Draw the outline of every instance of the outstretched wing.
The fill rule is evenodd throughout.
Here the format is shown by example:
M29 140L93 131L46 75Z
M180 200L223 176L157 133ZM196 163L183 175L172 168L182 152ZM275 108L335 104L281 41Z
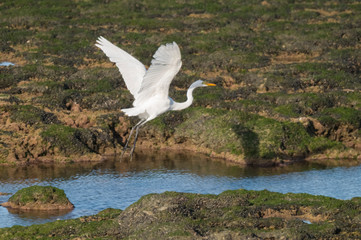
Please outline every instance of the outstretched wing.
M143 78L146 72L146 68L142 63L132 56L123 50L113 44L107 40L103 37L99 37L95 45L101 49L105 53L107 57L109 57L110 61L115 63L119 70L123 78L128 89L133 95L135 98L140 89Z
M154 55L150 66L145 75L138 93L135 97L136 99L133 105L136 106L141 104L146 101L150 98L155 95L161 95L168 99L168 93L170 84L174 77L178 72L182 65L181 58L180 50L177 44L175 42L160 46Z

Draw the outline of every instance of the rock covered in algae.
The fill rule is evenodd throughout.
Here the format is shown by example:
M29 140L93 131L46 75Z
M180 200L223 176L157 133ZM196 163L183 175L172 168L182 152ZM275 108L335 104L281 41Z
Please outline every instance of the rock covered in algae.
M26 210L58 210L73 209L74 205L70 202L63 190L55 187L49 186L32 186L30 187L24 188L15 193L12 197L9 198L9 201L1 204L2 206L12 208Z

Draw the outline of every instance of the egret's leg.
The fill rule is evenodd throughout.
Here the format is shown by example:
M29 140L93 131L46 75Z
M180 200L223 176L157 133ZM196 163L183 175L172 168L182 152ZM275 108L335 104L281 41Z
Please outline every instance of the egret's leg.
M136 126L136 125L132 127L131 131L127 140L124 147L123 148L123 149L121 156L121 160L128 146L128 144L130 140L133 133L134 129Z
M135 126L133 126L130 133L125 145L123 148L123 150L120 158L122 159L123 156L127 148L129 143L134 130L136 127L138 130L138 126L145 121L143 118L142 120L138 122Z
M132 156L135 149L138 136L139 131L139 127L141 126L137 126L136 131L135 137L134 141L133 146L130 152L130 157L132 161Z

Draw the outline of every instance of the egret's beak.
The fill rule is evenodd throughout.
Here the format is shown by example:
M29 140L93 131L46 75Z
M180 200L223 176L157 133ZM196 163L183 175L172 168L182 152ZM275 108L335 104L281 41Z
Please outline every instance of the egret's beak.
M216 86L216 84L205 82L202 83L208 86Z

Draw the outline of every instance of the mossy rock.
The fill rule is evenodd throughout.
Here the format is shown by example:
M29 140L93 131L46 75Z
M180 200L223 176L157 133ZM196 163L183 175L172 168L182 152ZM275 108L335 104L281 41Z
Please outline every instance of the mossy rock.
M73 209L74 206L65 195L64 191L58 188L50 186L33 186L26 188L22 189L17 192L11 197L10 197L8 202L1 204L2 206L6 207L19 209L26 210L58 210Z
M107 147L112 147L113 145L112 141L109 134L106 129L99 129L73 128L68 126L57 124L48 124L44 129L41 134L44 141L50 144L53 149L58 148L65 156L76 155L82 155L88 153L103 153Z
M55 114L48 112L47 112L32 105L6 105L1 107L0 108L1 111L10 113L10 119L13 121L18 122L22 122L28 125L34 125L42 123L45 124L60 123Z
M340 148L342 144L320 137L316 137L308 133L304 126L300 123L285 121L283 122L253 114L243 112L229 111L215 109L193 108L189 108L182 113L178 118L183 120L173 126L169 126L163 121L159 120L149 123L165 128L173 128L174 134L174 139L189 139L195 145L211 149L217 153L228 152L243 157L247 163L253 163L258 159L293 158L301 158L314 153L319 153L326 149Z

